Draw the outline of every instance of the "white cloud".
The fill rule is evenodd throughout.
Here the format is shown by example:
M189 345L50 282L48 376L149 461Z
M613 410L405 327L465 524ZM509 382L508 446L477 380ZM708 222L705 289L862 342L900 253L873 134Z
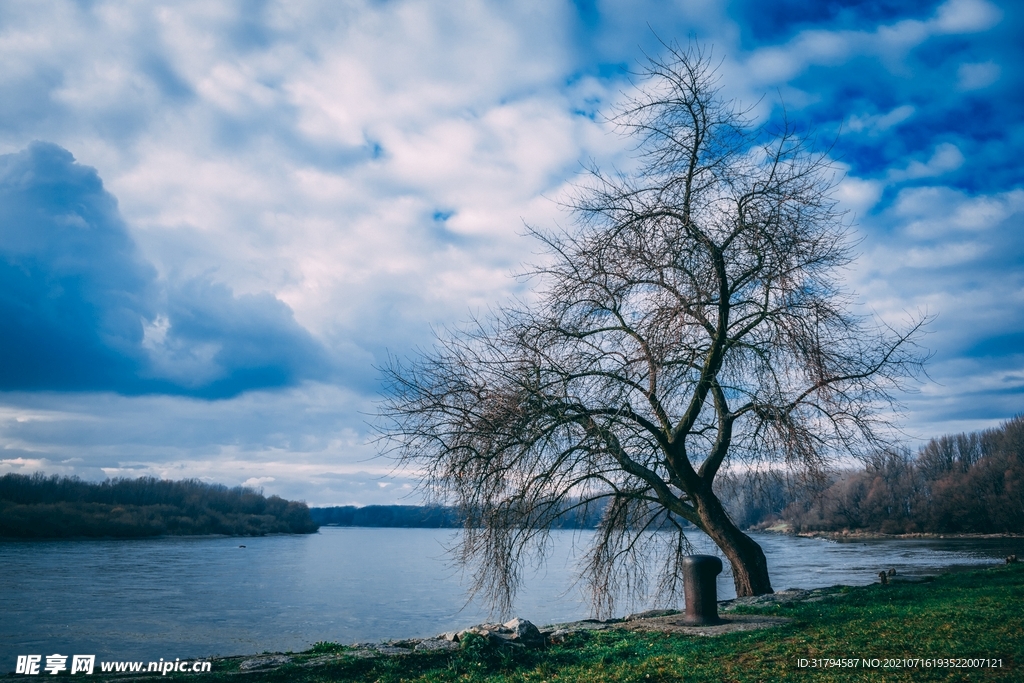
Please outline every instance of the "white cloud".
M888 179L897 182L908 180L940 176L948 172L958 169L963 165L965 158L957 146L951 143L940 143L935 149L931 157L925 162L913 161L903 169L894 169L889 172Z
M912 105L901 105L884 114L877 114L871 115L867 114L851 116L846 124L846 130L853 132L864 132L872 134L880 134L909 119L915 114L916 108Z
M943 33L958 34L981 32L989 29L998 24L1002 16L1001 10L995 6L983 0L948 0L938 8L932 23L935 28Z
M868 213L878 202L882 195L884 185L881 181L863 179L848 175L841 180L835 191L835 195L843 209L852 213L854 218L861 217Z
M999 23L1002 13L998 8L982 0L949 0L938 7L934 15L928 19L905 19L879 26L873 30L834 30L808 29L800 32L784 45L762 47L752 52L746 62L746 77L755 84L763 85L785 83L812 66L837 65L857 56L877 57L891 69L900 69L900 62L907 52L937 35L978 33L990 29Z
M1019 238L1024 216L1024 190L973 195L944 186L903 188L893 203L868 218L869 230L861 246L864 250L850 281L869 310L895 325L915 311L935 316L921 342L936 354L927 367L930 380L921 385L920 392L906 395L910 435L926 439L936 435L991 427L1019 411L1023 386L1018 338L1024 318L1024 273L1018 265L1024 257L1024 249Z
M414 309L439 311L432 323L462 315L471 303L499 301L516 286L506 275L533 247L518 236L524 220L548 224L559 212L543 195L554 195L594 135L584 130L598 125L571 112L571 104L560 91L566 63L564 40L537 40L558 29L565 9L545 2L528 6L529 23L493 4L467 1L459 4L415 2L357 6L324 19L316 11L279 14L275 28L289 39L252 52L225 51L218 25L200 7L163 8L160 23L170 59L193 87L199 99L161 114L162 126L150 128L134 142L138 155L101 169L130 223L138 227L143 248L165 274L181 277L209 274L241 293L271 289L294 309L298 320L324 338L335 328L363 326L364 320L345 315L364 312L357 302L376 299L379 294L408 297ZM224 147L217 137L226 133L246 136L245 145ZM439 233L431 217L437 209L455 213ZM469 247L442 239L445 233L481 240Z
M903 226L902 230L909 236L931 238L959 232L979 232L994 228L1013 214L1024 211L1024 190L1014 190L993 195L970 197L964 192L944 187L921 187L902 190L897 197L893 210Z
M976 242L956 242L927 247L914 247L909 249L903 259L905 266L912 268L938 268L965 263L976 259L987 251L987 247L983 244Z

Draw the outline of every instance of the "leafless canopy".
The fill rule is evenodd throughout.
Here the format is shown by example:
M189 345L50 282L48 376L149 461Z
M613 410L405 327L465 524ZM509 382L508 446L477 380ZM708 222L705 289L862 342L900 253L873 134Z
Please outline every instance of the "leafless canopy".
M532 231L551 257L531 274L537 284L536 303L508 306L471 326L441 335L434 349L408 362L394 361L384 370L389 383L382 411L384 435L401 462L421 473L423 485L435 500L459 506L467 521L459 557L474 573L477 588L500 609L508 608L522 577L524 551L544 545L548 527L568 513L603 509L583 574L602 613L621 589L672 595L681 589L678 562L687 551L686 521L709 534L731 562L739 594L769 592L767 569L756 569L759 548L730 523L712 485L722 467L771 464L817 470L841 454L861 454L883 439L893 397L922 362L913 340L920 320L900 332L853 313L838 278L851 259L846 226L833 198L834 175L826 155L787 127L774 134L752 125L743 111L720 97L715 69L704 52L694 46L648 62L632 100L611 119L636 145L640 169L628 175L591 171L570 202L575 226L559 233Z

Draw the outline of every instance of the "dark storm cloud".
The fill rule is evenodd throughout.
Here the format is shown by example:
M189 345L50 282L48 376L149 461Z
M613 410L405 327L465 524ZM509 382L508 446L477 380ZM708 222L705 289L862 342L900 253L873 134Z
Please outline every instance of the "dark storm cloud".
M234 296L226 286L195 279L173 286L159 281L155 269L142 257L119 214L116 199L106 191L96 170L76 163L71 153L56 145L36 141L22 152L0 156L0 355L0 390L109 390L127 394L170 393L210 398L232 396L253 388L289 386L316 373L323 377L329 364L321 347L294 321L290 308L269 294Z

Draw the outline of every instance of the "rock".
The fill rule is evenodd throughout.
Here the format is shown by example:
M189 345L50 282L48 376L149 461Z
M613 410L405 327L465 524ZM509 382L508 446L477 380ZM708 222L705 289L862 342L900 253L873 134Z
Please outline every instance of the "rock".
M433 652L458 650L460 646L458 642L441 637L440 638L423 640L414 647L414 651L419 652Z
M533 647L543 647L545 639L536 626L527 620L519 618L515 618L503 624L497 624L485 623L463 630L451 635L452 641L461 642L467 634L474 634L485 638L493 645ZM448 639L450 634L442 634L439 638Z
M461 643L465 636L469 634L478 635L487 639L489 639L494 629L498 628L498 626L493 624L484 624L464 629L456 633L454 637L454 640Z
M544 645L544 639L539 630L534 624L527 620L519 618L516 618L502 625L511 632L512 641L523 644L528 647L539 647Z
M560 629L567 629L573 631L578 631L605 630L613 627L625 621L624 619L619 618L607 619L609 620L587 619L578 621L553 624L544 628L550 631Z
M243 671L271 668L275 668L291 662L291 658L283 655L274 655L272 656L261 657L244 660L239 665L239 669Z
M573 633L577 633L579 631L574 631L570 629L563 628L557 629L547 634L546 638L549 644L563 644Z
M834 597L839 594L837 587L832 587L808 590L792 588L765 595L736 598L719 602L719 612L731 612L740 606L780 604L809 601L813 599L820 600Z
M373 647L373 650L380 655L389 656L407 655L411 653L413 649L402 647L397 647L390 644L382 644Z
M409 649L413 649L425 639L409 639L389 641L385 644L388 646Z
M414 645L422 641L417 640L413 641L405 640L380 643L360 642L353 644L354 649L345 651L343 654L349 656L367 658L379 656L392 656L407 655L413 652Z
M680 613L678 610L666 609L660 610L650 610L638 613L628 615L625 619L625 621L630 621L640 619L644 619L675 615Z
M615 618L603 621L595 619L591 619L550 625L543 628L541 634L549 644L562 644L571 636L578 635L587 635L594 631L606 630L619 627L623 624L628 623L626 619Z
M339 653L333 653L320 656L313 658L301 663L300 666L307 668L313 668L325 665L326 664L340 661L343 655Z

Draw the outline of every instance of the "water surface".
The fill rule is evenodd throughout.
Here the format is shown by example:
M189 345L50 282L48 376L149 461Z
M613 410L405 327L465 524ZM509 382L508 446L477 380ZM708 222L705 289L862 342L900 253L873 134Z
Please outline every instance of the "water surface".
M96 654L99 659L150 660L307 649L315 641L352 642L433 635L484 621L490 615L482 605L466 602L466 587L459 572L450 567L444 550L455 538L452 530L325 528L313 535L248 538L159 538L155 539L0 542L0 672L12 670L18 654ZM1012 552L1023 555L1022 539L869 540L843 543L758 533L757 539L766 552L774 588L861 585L875 581L878 571L892 567L904 575L935 573L947 567L992 563ZM526 587L517 601L515 613L541 625L591 616L583 593L573 586L574 563L573 540L585 542L590 532L554 531L550 558L541 569L527 573ZM734 596L730 575L719 578L719 598ZM713 552L713 545L696 539L697 551Z

